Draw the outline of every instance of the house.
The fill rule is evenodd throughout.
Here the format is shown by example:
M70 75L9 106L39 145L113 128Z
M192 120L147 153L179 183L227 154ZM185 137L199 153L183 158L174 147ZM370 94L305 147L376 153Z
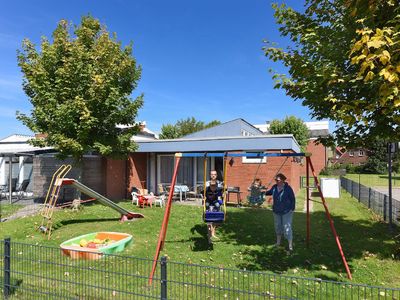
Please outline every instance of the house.
M33 192L33 197L39 200L43 200L46 196L53 174L63 164L73 164L72 158L61 161L56 158L55 151L50 147L45 148L35 147L27 142L35 136L15 134L0 140L0 186L4 189L8 189L10 182L17 182L17 185L21 184L23 180L29 180L28 191ZM126 165L126 161L107 159L99 155L84 155L82 165L73 167L71 171L67 174L67 177L78 179L87 186L112 199L120 199L126 197L126 181L123 182L124 189L118 188L118 184L122 175L120 173L121 168L120 165ZM146 128L146 122L139 123L140 132L132 138L136 141L146 141L156 139L158 135ZM60 201L68 201L75 197L75 190L69 187L64 187L61 192ZM119 126L122 130L124 126Z
M133 186L146 188L151 191L157 192L158 184L170 184L174 167L174 153L179 152L265 152L296 153L300 152L300 148L293 136L289 134L285 135L267 135L243 119L236 119L192 134L179 139L144 141L138 143L139 147L137 151L129 156L129 164L128 193ZM262 178L265 184L269 183L278 171L286 174L289 182L296 191L300 185L300 170L304 167L294 160L283 157L270 157L261 159L245 157L237 157L229 159L226 182L228 186L238 187L245 192L256 176ZM184 157L181 162L177 179L177 183L186 185L191 187L203 184L204 178L204 158ZM223 171L223 157L209 157L206 162L208 170L215 169L222 180Z
M140 133L132 139L138 143L138 150L134 153L130 154L127 160L118 160L105 158L98 155L85 155L81 166L73 168L68 177L78 179L84 184L113 200L129 197L132 187L146 188L150 191L157 193L159 184L167 184L171 182L175 159L174 154L178 152L250 152L285 153L300 153L300 148L297 142L291 134L275 135L264 134L261 130L242 119L237 119L191 134L179 139L163 140L158 140L156 134L147 129L144 122L140 125L141 129ZM300 186L300 175L304 173L305 166L298 160L286 157L266 157L262 158L242 157L231 157L227 166L227 171L225 181L228 186L239 188L246 195L247 188L253 181L256 176L262 178L264 185L272 185L274 176L281 171L288 177L288 181L296 192ZM32 189L36 198L44 198L51 179L52 175L61 164L72 163L71 160L61 161L57 160L54 153L49 153L50 149L43 152L43 149L21 149L21 152L32 154L32 167L31 176L33 183ZM184 157L181 161L177 179L177 183L193 187L204 184L204 157ZM206 157L207 170L216 169L221 180L223 175L224 157ZM64 194L64 200L70 200L74 192L66 190ZM314 154L311 160L315 163ZM25 146L30 147L25 140ZM3 151L0 144L0 153Z
M346 165L350 165L357 166L365 164L367 161L369 156L369 152L367 148L358 147L360 148L355 148L347 150L341 147L339 152L337 149L336 156L336 157L331 159L332 164Z

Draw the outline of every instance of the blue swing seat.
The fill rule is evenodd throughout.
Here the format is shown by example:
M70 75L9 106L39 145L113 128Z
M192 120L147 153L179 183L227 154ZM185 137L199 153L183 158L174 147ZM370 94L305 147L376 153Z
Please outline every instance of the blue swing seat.
M206 211L205 213L204 220L205 222L210 223L223 223L225 218L225 213L222 211Z

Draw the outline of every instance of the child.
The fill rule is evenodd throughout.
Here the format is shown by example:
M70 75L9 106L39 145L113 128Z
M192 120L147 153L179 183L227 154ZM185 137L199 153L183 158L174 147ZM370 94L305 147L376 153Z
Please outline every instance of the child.
M252 184L248 189L250 191L250 195L248 196L248 200L251 205L256 205L261 206L264 201L264 198L266 189L262 184L261 180L258 178L256 178Z
M218 187L218 186L217 182L214 182L212 180L206 190L206 209L210 211L211 211L211 207L213 207L213 211L219 211L221 204L222 200L222 189Z

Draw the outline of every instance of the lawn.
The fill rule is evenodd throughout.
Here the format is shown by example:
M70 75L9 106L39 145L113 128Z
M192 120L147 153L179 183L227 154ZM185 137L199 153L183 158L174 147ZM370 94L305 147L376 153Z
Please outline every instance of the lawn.
M389 185L388 180L388 174L346 174L345 177L363 185L369 187L386 187ZM400 187L400 175L395 174L397 175L392 175L392 183L393 187Z
M23 207L22 205L14 204L1 204L0 207L0 218L5 218L11 215L17 211L19 209Z
M295 250L293 256L286 256L284 249L275 249L272 245L275 241L274 236L272 211L267 208L229 208L226 222L218 230L219 240L211 248L207 242L206 235L207 229L201 218L202 209L198 207L174 204L172 211L165 246L161 255L167 255L171 261L262 271L271 271L276 273L343 281L348 280L321 204L314 202L314 211L311 217L311 239L310 248L306 247L305 241L306 233L306 216L302 211L305 192L300 192L297 196L298 203L294 219L294 244ZM353 282L390 287L400 287L400 261L393 258L396 250L393 235L389 234L387 225L381 222L369 211L343 191L342 198L327 200L351 270L353 274ZM31 217L0 223L0 239L10 236L15 241L57 247L63 241L82 234L98 231L114 231L130 233L134 238L134 244L123 252L123 255L131 255L144 258L153 258L156 243L164 210L160 208L152 208L140 209L146 218L130 222L120 223L118 214L109 208L95 204L86 206L83 210L76 212L66 209L55 212L55 230L51 240L46 240L36 229L42 221L39 216ZM138 211L128 202L121 201L121 206Z

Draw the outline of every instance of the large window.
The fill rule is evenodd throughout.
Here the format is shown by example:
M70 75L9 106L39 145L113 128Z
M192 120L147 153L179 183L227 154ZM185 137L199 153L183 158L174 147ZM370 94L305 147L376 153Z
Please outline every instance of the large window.
M199 157L195 159L197 160L197 170L196 174L197 180L196 184L203 184L204 178L204 158L200 157ZM209 180L209 175L211 168L211 159L209 158L207 158L207 169L206 180Z
M161 183L170 184L172 180L175 163L175 159L174 155L158 155L158 182ZM176 184L183 184L191 186L193 182L193 159L190 157L181 157L178 171Z

